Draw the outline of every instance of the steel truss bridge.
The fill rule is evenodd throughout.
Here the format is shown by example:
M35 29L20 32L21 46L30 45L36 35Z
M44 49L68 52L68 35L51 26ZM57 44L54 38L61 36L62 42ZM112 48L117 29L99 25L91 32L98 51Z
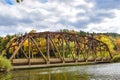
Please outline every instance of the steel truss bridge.
M1 54L8 57L7 58L11 61L13 65L24 65L41 64L48 64L71 63L91 62L110 62L110 61L112 58L112 56L109 49L107 45L101 41L98 40L92 37L80 35L78 34L63 32L42 32L38 33L30 33L20 37L13 38L7 45L5 53Z

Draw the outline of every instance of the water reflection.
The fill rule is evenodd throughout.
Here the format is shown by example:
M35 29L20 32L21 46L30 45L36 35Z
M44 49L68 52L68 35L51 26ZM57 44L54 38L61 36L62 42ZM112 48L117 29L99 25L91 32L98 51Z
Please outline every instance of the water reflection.
M0 73L0 80L4 80L11 79L12 75L11 77L11 73L9 73L3 72L5 73Z
M50 68L41 69L25 70L19 70L10 72L5 74L6 73L0 73L0 80L119 80L120 78L119 76L120 74L119 70L120 71L119 65L120 67L120 63L116 64L103 64L95 65L79 66L64 67Z
M66 68L62 67L63 68L50 68L46 69L34 70L28 70L18 71L14 71L10 73L5 74L7 75L2 76L2 78L0 80L79 80L83 79L84 80L88 80L88 75L85 73L84 72L81 76L77 76L79 75L79 71L73 71L76 69L73 68L72 70L70 67L70 70L67 66Z

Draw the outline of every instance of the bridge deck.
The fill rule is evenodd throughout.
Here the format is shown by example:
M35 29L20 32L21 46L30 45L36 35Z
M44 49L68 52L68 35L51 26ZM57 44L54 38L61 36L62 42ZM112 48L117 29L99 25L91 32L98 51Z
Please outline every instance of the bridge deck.
M109 63L111 61L98 61L94 62L83 62L73 63L75 62L71 63L63 63L49 64L44 64L38 65L40 64L32 65L27 65L13 66L14 71L16 69L31 69L42 68L55 67L69 66L73 66L86 65L91 64L104 63Z
M89 62L92 63L90 62L95 63L104 62L102 63L106 62L110 62L110 59L98 59L94 60L96 59L92 59L84 60L85 59L74 60L70 58L65 58L64 62L61 60L57 58L52 58L50 59L50 63L47 63L43 60L45 59L41 59L37 58L39 59L29 59L31 60L25 59L13 59L13 60L12 64L15 66L24 65L37 65L35 64L40 65L46 65L50 64L48 65L54 64L59 65L57 64L62 64L66 65L64 64L73 63L71 64L75 63L75 64L79 63L80 64L85 62Z

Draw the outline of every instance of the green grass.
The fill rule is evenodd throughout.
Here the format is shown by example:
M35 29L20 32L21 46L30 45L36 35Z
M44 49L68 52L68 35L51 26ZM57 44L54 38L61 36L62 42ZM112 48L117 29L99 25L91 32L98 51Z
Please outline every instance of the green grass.
M9 60L2 56L0 56L0 70L10 71L12 68L11 62Z

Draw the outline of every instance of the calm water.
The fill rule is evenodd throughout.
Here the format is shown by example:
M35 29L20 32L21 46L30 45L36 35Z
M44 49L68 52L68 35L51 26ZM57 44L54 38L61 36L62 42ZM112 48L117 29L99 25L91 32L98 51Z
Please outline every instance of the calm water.
M120 63L115 63L111 64L100 64L94 65L78 66L63 67L51 68L38 69L28 70L20 70L14 71L7 73L0 73L0 75L1 79L0 80L116 80L120 80Z

